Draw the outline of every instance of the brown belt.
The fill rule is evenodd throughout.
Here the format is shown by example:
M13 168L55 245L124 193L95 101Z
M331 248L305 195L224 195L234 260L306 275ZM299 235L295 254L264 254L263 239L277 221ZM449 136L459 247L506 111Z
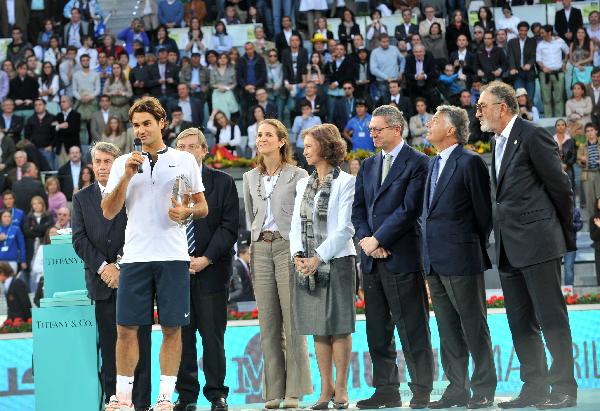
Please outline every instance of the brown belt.
M282 238L281 234L277 231L262 231L259 236L258 241L263 241L269 243L273 242L274 240Z

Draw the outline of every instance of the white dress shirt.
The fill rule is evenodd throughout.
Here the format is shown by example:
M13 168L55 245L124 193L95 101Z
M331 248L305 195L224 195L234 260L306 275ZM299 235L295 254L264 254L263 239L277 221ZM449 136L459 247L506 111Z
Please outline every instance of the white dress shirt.
M537 45L536 54L536 61L542 64L549 69L553 71L560 70L562 69L563 61L563 53L567 55L569 54L569 48L562 38L557 37L552 39L552 41L548 42L544 40Z
M447 162L447 161L454 150L458 145L458 143L456 143L446 148L439 153L438 154L440 157L439 164L439 168L437 177L437 181L438 181Z
M72 176L73 186L75 188L79 188L79 179L81 168L81 162L77 163L77 164L70 161L70 167Z

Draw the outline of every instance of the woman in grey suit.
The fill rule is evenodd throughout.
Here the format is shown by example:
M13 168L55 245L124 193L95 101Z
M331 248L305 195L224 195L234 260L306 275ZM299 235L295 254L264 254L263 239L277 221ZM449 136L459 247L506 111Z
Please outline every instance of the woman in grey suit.
M295 298L293 306L294 324L299 333L314 336L315 349L321 378L321 392L318 402L310 408L317 410L327 409L332 398L334 409L348 409L348 368L352 347L351 333L355 332L355 307L354 302L356 273L355 258L356 252L353 241L354 229L351 218L355 187L355 177L339 169L346 153L346 145L337 128L330 123L311 127L303 133L304 151L308 164L315 167L316 171L298 182L290 236L290 251L296 268L295 289ZM333 363L336 368L336 381L333 380Z
M260 122L257 133L257 167L243 175L243 182L245 210L252 236L251 255L251 266L255 296L259 313L259 321L263 359L263 397L266 401L265 408L297 408L301 396L312 393L312 387L306 339L295 331L292 324L293 278L293 267L290 254L289 235L293 210L296 184L302 178L307 176L307 172L293 165L287 129L279 120L267 119Z

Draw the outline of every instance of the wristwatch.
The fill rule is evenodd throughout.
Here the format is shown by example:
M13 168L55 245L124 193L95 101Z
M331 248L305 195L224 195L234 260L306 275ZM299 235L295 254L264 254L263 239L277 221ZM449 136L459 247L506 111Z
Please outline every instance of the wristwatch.
M120 271L121 269L121 267L119 263L117 262L112 263L114 264L114 265L117 269L118 270Z

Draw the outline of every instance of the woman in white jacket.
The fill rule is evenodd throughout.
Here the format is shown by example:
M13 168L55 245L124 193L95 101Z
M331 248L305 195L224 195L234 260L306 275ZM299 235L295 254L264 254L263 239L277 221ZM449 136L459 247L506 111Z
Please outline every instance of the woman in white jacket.
M356 252L353 242L354 228L351 221L352 206L354 197L355 177L339 169L346 153L346 144L336 127L329 123L309 128L303 133L305 158L308 164L316 168L312 175L298 181L290 233L290 251L295 265L293 313L295 330L300 334L314 336L315 349L321 380L321 392L318 401L311 408L315 410L327 409L331 400L335 409L348 409L348 369L352 347L351 335L355 330L355 306L354 302L356 274L355 261ZM334 364L336 369L336 381L332 380Z

